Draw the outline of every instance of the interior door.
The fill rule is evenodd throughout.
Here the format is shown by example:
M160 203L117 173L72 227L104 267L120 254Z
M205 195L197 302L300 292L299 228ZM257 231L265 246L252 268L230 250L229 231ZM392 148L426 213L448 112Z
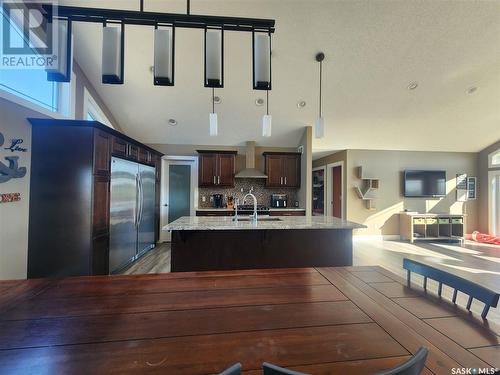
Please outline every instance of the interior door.
M194 215L194 201L196 181L196 164L194 160L165 160L162 167L162 189L161 200L162 204L161 211L161 226L165 226L169 223L174 221L183 216L189 216ZM160 231L160 242L171 242L171 232Z
M234 186L234 174L235 166L234 168L235 160L234 155L230 154L218 154L217 161L217 186Z
M154 247L155 243L155 168L146 165L138 164L139 172L139 206L138 229L138 238L137 255L139 255Z
M342 200L341 202L342 194L342 166L336 166L332 168L332 215L332 216L340 218L342 217Z
M111 165L110 211L110 229L109 252L109 272L111 273L119 269L132 260L136 256L137 242L137 229L136 224L138 209L138 198L137 194L138 178L138 164L117 158L112 158Z
M283 170L282 155L266 155L266 173L267 175L266 186L271 187L281 187L283 182Z
M298 173L299 169L299 165L300 159L297 155L287 155L283 157L283 177L284 175L283 185L287 187L299 187L300 185L299 181L300 177Z

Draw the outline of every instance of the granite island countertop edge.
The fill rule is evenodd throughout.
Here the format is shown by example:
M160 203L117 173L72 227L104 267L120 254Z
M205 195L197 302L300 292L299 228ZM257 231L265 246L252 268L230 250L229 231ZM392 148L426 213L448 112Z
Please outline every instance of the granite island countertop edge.
M242 221L234 222L232 217L206 217L186 216L178 219L162 228L162 230L169 231L193 231L216 230L292 230L307 229L311 230L318 229L328 229L332 230L339 229L355 229L366 228L366 226L361 224L332 217L316 217L312 216L281 217L276 221L268 221L262 220L255 223L248 221Z

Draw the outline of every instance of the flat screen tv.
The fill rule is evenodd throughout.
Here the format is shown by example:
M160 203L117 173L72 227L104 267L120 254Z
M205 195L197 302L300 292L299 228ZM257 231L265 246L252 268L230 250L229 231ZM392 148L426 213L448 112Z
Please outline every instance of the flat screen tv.
M404 172L404 197L444 197L446 194L446 171L426 171L408 170Z

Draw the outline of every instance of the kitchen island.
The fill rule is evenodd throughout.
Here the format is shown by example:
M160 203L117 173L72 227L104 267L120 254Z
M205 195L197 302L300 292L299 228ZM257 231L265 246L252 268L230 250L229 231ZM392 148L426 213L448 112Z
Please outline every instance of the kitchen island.
M171 272L273 268L312 267L347 266L352 265L352 230L366 226L333 217L314 216L294 217L260 217L256 222L247 217L241 217L236 221L231 217L200 217L190 216L181 218L167 225L162 230L172 231Z

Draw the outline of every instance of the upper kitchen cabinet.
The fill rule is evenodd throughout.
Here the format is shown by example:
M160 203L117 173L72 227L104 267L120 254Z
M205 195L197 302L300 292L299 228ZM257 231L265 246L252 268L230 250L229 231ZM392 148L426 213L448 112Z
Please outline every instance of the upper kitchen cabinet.
M301 153L288 153L266 152L264 153L265 161L265 172L267 176L266 185L268 187L295 188L299 188L301 177L300 171L301 165Z
M98 122L73 120L29 119L32 125L32 152L30 186L30 197L28 251L28 277L51 277L110 274L110 245L113 208L111 206L111 189L113 181L112 158L126 159L140 167L140 163L155 166L156 173L155 200L155 234L157 239L159 232L159 202L161 158L162 154Z
M199 156L199 187L234 187L235 165L235 157L237 153L236 151L216 151L198 150Z

